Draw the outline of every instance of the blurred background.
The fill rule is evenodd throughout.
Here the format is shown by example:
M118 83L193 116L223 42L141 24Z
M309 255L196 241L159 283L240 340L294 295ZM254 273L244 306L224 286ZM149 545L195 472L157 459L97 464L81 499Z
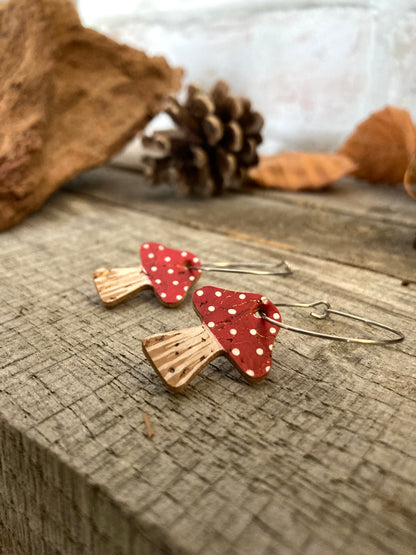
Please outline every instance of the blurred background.
M77 4L83 23L109 35L115 39L154 55L161 54L173 65L185 67L186 73L184 84L196 82L208 89L219 77L228 80L234 94L247 96L252 100L253 106L265 115L264 143L260 152L267 153L290 149L335 150L358 122L371 112L389 104L407 109L416 118L416 49L414 43L416 32L416 0L190 0L77 0Z

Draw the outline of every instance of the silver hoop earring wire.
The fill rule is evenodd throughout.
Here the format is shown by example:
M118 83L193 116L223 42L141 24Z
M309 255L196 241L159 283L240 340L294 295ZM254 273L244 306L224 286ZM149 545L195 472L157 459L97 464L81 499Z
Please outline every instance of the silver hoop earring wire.
M211 271L260 275L289 275L293 273L293 270L287 261L283 260L276 263L243 263L217 262L198 267L190 266L189 269L193 269L205 271Z
M290 304L284 303L276 303L275 307L313 308L320 307L323 309L322 313L311 311L311 316L318 319L326 319L331 313L339 316L351 319L383 329L396 335L398 337L386 339L373 339L350 337L321 333L288 325L268 317L264 312L260 311L261 317L273 324L281 328L306 335L320 338L351 343L356 343L370 345L384 345L396 343L403 341L405 337L401 332L384 324L351 314L333 309L329 303L325 301L317 301L309 304L299 303Z

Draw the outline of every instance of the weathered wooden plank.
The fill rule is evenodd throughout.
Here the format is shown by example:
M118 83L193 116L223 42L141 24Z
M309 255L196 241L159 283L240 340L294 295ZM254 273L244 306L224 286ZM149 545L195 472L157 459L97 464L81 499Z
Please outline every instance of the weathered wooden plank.
M232 194L225 197L213 199L208 202L177 197L169 187L150 188L139 174L111 168L101 168L80 177L71 184L72 189L144 212L189 225L194 228L212 230L238 237L274 245L284 249L370 269L405 279L416 280L416 252L413 246L416 224L416 203L409 198L402 188L389 186L372 186L347 179L329 191L321 193L292 193L263 191L255 194Z
M414 553L416 500L416 356L415 323L416 289L382 273L287 250L210 231L191 229L168 220L72 193L59 193L36 215L0 238L0 496L0 544L9 553L119 554L154 553L230 554ZM225 359L214 361L180 396L168 393L144 356L139 344L143 336L199 324L188 298L179 309L164 309L149 291L111 310L103 308L93 285L92 271L101 266L135 266L140 242L152 239L199 253L202 260L256 258L268 260L286 256L298 272L286 278L204 274L199 283L262 293L274 300L313 300L325 297L340 308L383 321L406 332L406 342L389 348L334 344L280 331L269 379L249 387ZM282 311L283 317L296 325L313 325L307 314ZM149 441L143 422L143 412L148 414L156 435ZM371 266L380 251L372 250L360 266ZM258 217L254 210L248 224L254 228ZM329 322L320 323L328 331Z

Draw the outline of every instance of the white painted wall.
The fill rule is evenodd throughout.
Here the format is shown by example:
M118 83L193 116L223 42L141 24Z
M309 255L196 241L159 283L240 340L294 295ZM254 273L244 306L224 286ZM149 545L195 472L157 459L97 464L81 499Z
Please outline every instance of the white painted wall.
M181 65L187 70L186 81L195 81L208 88L220 77L230 81L234 93L251 97L255 107L264 114L266 119L264 153L284 149L335 149L358 122L371 112L389 103L409 109L416 121L416 0L177 0L77 0L83 22L117 39L153 54L162 54L174 65Z

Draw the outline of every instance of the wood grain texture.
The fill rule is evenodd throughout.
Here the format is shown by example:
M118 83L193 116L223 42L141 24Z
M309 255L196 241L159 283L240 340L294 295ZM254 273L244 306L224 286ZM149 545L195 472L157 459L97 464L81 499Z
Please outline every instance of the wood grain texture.
M91 189L58 193L39 212L0 238L0 545L6 555L44 555L229 554L234 555L413 554L416 546L416 341L416 285L401 286L401 275L414 279L415 253L406 247L406 237L412 233L413 204L397 198L397 191L384 189L372 204L361 202L359 190L344 188L338 197L265 197L234 196L214 200L208 212L206 202L173 200L167 193L164 205L156 192L136 186L137 201L132 202L134 180L131 174L100 171L82 179ZM140 345L144 336L196 325L189 297L175 310L163 309L150 290L109 312L102 306L90 277L95 268L115 262L127 267L137 258L137 245L150 238L199 253L202 260L287 258L297 272L285 278L203 273L199 284L260 293L274 301L310 301L326 298L336 308L380 320L405 332L406 342L391 347L338 344L281 331L276 340L270 377L250 387L228 361L220 357L208 366L179 397L168 392L146 360ZM302 327L313 326L307 313L282 310L283 321ZM336 320L316 323L322 331L353 331ZM148 414L156 435L150 441L143 433L143 412ZM105 180L118 176L112 199ZM117 206L124 189L129 207ZM289 221L291 212L294 220L305 224L296 228Z
M246 239L253 244L274 246L279 249L368 269L403 279L416 280L416 258L413 246L416 217L416 203L410 202L403 186L379 185L376 190L372 185L347 179L322 193L261 192L227 196L210 200L210 210L203 210L203 201L198 202L172 194L171 188L162 186L151 189L136 172L123 172L123 179L119 182L120 170L106 168L88 173L73 181L72 187L76 192L115 203L141 213L150 213L163 219L184 223L194 229L211 230L237 238ZM225 258L225 253L221 251L221 259ZM120 185L113 187L116 180Z
M134 268L116 268L110 269L104 268L100 268L94 271L93 275L94 283L101 300L106 307L113 307L133 297L143 290L149 288L153 287L147 275L143 272L142 268Z
M152 335L143 339L142 344L144 353L167 387L173 391L181 391L196 377L203 368L222 353L223 349L213 335L204 324L180 330L176 330L166 333Z

